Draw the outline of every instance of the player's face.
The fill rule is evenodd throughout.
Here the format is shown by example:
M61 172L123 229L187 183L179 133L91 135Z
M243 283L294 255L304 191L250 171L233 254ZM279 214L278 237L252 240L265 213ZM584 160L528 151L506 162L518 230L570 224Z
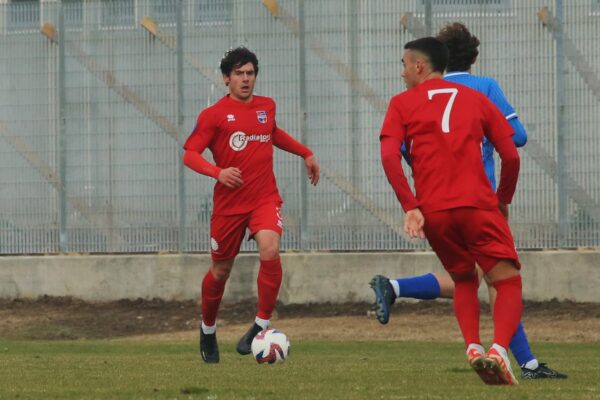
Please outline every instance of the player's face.
M230 96L236 100L243 102L250 102L252 99L253 91L256 79L256 75L253 64L249 62L249 63L243 65L232 70L229 76L224 75L223 78L225 83L229 89Z
M412 88L418 84L418 76L417 63L416 56L411 50L405 49L403 53L402 64L403 64L402 77L408 89Z

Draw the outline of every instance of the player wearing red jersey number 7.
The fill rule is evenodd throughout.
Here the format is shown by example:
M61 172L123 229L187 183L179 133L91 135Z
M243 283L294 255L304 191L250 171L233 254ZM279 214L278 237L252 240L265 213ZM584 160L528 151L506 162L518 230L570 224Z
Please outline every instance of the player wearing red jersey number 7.
M200 112L196 126L185 144L184 164L198 173L217 179L214 190L210 238L212 264L202 281L202 322L200 330L200 354L206 363L219 363L219 354L216 336L216 319L224 288L247 228L250 236L257 242L260 260L260 265L257 282L258 294L258 310L254 323L238 343L237 350L240 354L250 354L252 340L258 332L268 327L270 318L275 306L282 278L282 269L279 254L280 239L283 229L281 212L282 199L277 188L273 167L273 146L303 157L310 183L316 185L319 180L319 166L311 150L297 141L276 125L276 104L271 98L254 95L253 91L259 69L257 56L246 48L240 47L227 52L221 62L221 71L229 93L216 103ZM201 155L206 148L211 151L216 165L211 164Z
M478 58L480 41L464 24L457 22L446 24L435 36L447 46L449 53L449 59L444 79L467 86L482 93L498 107L514 130L513 141L517 147L524 146L527 141L527 134L515 110L505 97L497 81L489 77L471 74L471 68ZM389 322L391 307L397 297L412 298L426 300L441 298L454 298L454 283L447 273L429 273L417 276L392 279L379 275L374 276L370 283L376 295L376 317L381 324ZM530 346L524 326L520 323L510 343L510 349L521 368L521 376L525 379L566 379L567 375L559 372L538 361ZM482 158L486 174L494 190L496 186L495 173L494 150L492 144L484 138L482 146ZM491 306L494 302L496 293L492 285L487 284ZM499 204L502 214L508 218L508 206ZM482 271L478 268L479 280L483 278Z
M382 162L387 177L405 212L405 231L412 237L426 238L455 283L454 308L466 345L469 362L485 382L491 384L517 384L511 369L506 350L519 322L522 313L520 265L508 223L498 208L511 202L516 186L520 162L512 137L513 130L502 114L484 95L468 87L443 80L443 73L448 60L448 51L444 44L435 38L423 38L405 44L403 56L403 76L408 90L392 98L380 133ZM493 312L494 324L494 343L488 352L484 354L479 335L479 302L477 297L478 279L474 269L477 262L497 290L497 297ZM486 176L481 159L481 144L484 136L492 142L502 161L499 189L494 192ZM401 166L401 146L404 141L412 167L416 195L412 193Z

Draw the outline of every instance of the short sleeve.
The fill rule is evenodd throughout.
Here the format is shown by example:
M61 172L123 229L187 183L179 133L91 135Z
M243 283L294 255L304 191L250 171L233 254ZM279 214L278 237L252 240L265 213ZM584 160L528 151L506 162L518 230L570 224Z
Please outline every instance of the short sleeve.
M216 127L213 121L213 118L208 108L200 113L195 127L183 146L185 150L190 150L197 151L201 153L208 147L213 138Z

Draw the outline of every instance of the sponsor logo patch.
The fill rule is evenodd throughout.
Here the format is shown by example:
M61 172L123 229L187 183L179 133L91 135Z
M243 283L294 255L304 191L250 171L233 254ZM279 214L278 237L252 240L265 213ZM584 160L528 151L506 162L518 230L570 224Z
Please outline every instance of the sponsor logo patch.
M231 148L235 151L242 151L246 147L249 142L257 141L263 143L269 142L271 139L271 134L255 134L247 135L241 131L236 131L230 136L229 140L229 144Z

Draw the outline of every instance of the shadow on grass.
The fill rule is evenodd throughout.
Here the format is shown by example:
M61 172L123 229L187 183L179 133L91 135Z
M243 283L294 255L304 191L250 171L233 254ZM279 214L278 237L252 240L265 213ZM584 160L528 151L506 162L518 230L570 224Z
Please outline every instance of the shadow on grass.
M180 393L182 394L189 395L198 395L205 394L209 392L209 389L205 388L197 387L185 387L180 389Z

